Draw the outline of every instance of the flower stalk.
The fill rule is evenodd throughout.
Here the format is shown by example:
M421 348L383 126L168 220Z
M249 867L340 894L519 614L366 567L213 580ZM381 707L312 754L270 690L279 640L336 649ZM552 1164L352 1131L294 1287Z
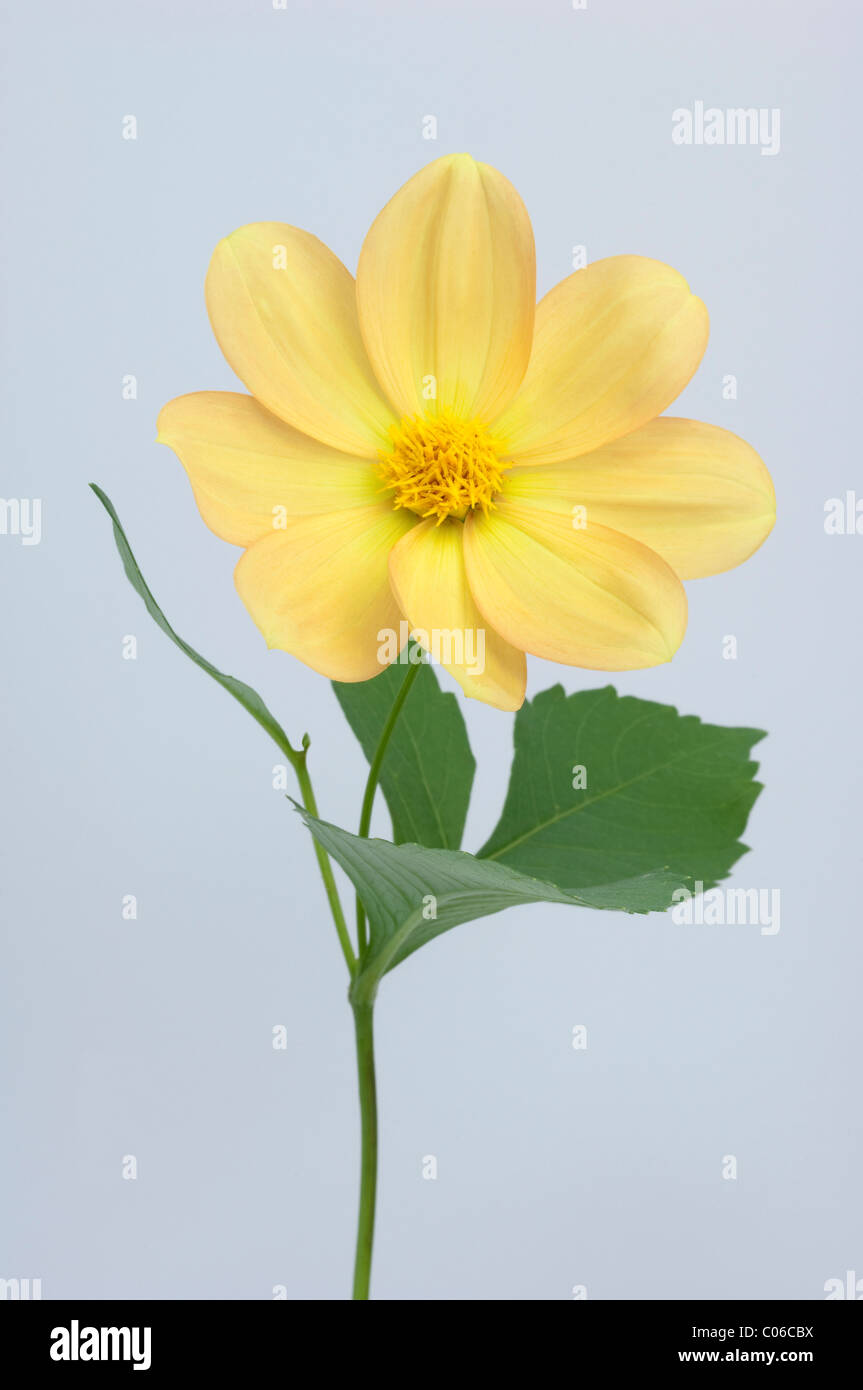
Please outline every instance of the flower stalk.
M375 1220L377 1173L377 1106L373 1027L373 1003L353 1003L361 1124L361 1160L359 1206L352 1300L368 1300L369 1296Z
M329 857L320 845L315 842L315 851L335 927L348 970L353 979L357 969L357 959L352 944ZM291 761L295 771L304 807L311 815L318 816L317 804L307 766L308 735L304 735L302 751L291 750Z
M352 1300L368 1300L374 1235L377 1176L377 1102L373 1026L374 992L370 998L355 999L352 991L351 1002L354 1015L361 1127L360 1193ZM395 697L371 762L361 809L359 835L367 839L381 768L393 731L422 664L422 660L409 666L405 677ZM360 974L368 948L367 920L363 903L357 893L357 963L351 973L354 980Z

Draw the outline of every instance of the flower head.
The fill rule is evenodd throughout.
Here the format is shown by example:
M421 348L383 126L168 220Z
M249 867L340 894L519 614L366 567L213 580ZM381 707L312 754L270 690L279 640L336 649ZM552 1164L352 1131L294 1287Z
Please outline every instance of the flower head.
M518 709L524 698L527 653L591 669L645 668L671 659L686 630L686 599L681 580L718 573L741 563L764 541L775 519L775 500L769 474L752 448L725 429L661 415L689 381L703 356L708 334L707 310L676 271L654 260L627 255L601 260L571 274L535 306L535 257L531 224L519 196L503 175L463 154L436 159L406 183L374 221L362 249L356 279L315 236L281 223L245 226L218 244L207 273L206 294L211 323L226 359L251 393L202 392L174 399L159 414L159 439L176 450L189 475L201 515L216 535L245 549L235 572L239 594L270 646L285 649L331 679L360 682L381 671L382 638L407 623L424 634L459 633L474 640L449 644L449 668L467 694L503 709ZM482 633L483 670L455 658Z

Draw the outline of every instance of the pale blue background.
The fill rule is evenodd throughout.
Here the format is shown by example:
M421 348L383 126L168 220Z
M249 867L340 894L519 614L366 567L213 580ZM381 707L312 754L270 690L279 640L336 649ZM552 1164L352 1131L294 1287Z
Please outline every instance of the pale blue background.
M501 168L522 192L535 223L541 292L571 271L571 248L647 254L678 266L712 310L712 337L703 366L676 410L737 430L761 451L777 482L780 522L766 547L742 570L690 585L690 634L670 667L621 677L617 686L717 721L763 726L762 794L733 883L782 890L781 933L533 907L466 926L431 945L386 981L378 1007L383 1156L375 1292L381 1299L566 1299L583 1282L592 1298L823 1297L824 1280L863 1268L860 1186L860 537L824 535L823 502L863 484L859 438L859 8L850 1L727 0L719 7L674 0L591 0L583 13L562 1L298 4L274 12L270 0L91 0L5 5L4 262L10 326L3 350L3 495L43 498L42 545L0 536L4 599L3 890L5 920L1 1276L41 1277L45 1296L268 1298L279 1283L295 1298L343 1298L348 1287L355 1202L357 1132L350 1022L341 961L302 826L270 782L277 755L253 723L158 633L124 579L90 478L113 496L150 584L178 629L210 658L258 687L295 737L308 727L320 804L328 818L354 825L365 766L326 683L283 653L269 653L232 589L234 551L205 530L175 456L153 443L158 407L179 392L235 385L207 325L201 283L215 241L242 222L278 218L313 230L354 268L365 229L387 197L429 158L463 148ZM671 111L694 103L782 108L781 153L672 145ZM510 764L511 717L472 704L465 710L480 766L465 844L476 848L497 816ZM597 676L533 661L529 689L593 687ZM722 1155L738 1156L739 1181L721 1180ZM125 893L139 896L138 921L120 919ZM122 1155L138 1156L138 1181L121 1180ZM721 399L723 374L738 376L739 400ZM589 1027L588 1052L569 1046L576 1023ZM138 401L120 399L125 373L138 376ZM138 635L138 661L121 659L123 635ZM421 1180L424 1154L438 1156L439 1180ZM425 114L439 118L437 143L420 138ZM138 142L120 138L125 114L138 117ZM271 1028L286 1025L288 1051L272 1051ZM721 659L724 635L737 635L739 660Z

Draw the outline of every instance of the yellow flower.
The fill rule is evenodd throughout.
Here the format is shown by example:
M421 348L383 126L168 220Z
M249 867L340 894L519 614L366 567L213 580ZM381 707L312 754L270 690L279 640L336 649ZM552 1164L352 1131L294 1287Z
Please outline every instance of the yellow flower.
M356 277L313 235L282 223L243 226L216 247L206 280L207 311L224 356L252 395L206 391L174 399L159 414L159 440L173 447L189 475L202 518L219 537L245 548L235 571L238 592L270 647L282 648L333 680L362 682L381 671L382 640L405 620L450 657L445 663L467 694L509 711L524 702L527 652L566 664L608 671L648 667L671 659L687 625L683 580L718 573L741 563L763 542L775 519L771 477L753 449L735 435L710 425L660 416L690 380L707 346L708 312L678 273L662 263L628 254L598 261L566 278L535 306L535 254L531 223L517 192L499 172L462 154L437 159L408 181L376 218L363 245Z

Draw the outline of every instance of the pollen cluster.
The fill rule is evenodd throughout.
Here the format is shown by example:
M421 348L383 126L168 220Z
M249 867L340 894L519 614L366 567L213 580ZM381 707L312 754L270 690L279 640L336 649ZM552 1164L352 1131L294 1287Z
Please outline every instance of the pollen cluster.
M503 466L498 450L484 426L478 422L438 415L426 417L406 417L390 429L392 448L381 452L378 472L386 488L393 491L393 507L410 509L423 518L436 517L438 525L448 517L463 518L471 510L489 511L502 483Z

